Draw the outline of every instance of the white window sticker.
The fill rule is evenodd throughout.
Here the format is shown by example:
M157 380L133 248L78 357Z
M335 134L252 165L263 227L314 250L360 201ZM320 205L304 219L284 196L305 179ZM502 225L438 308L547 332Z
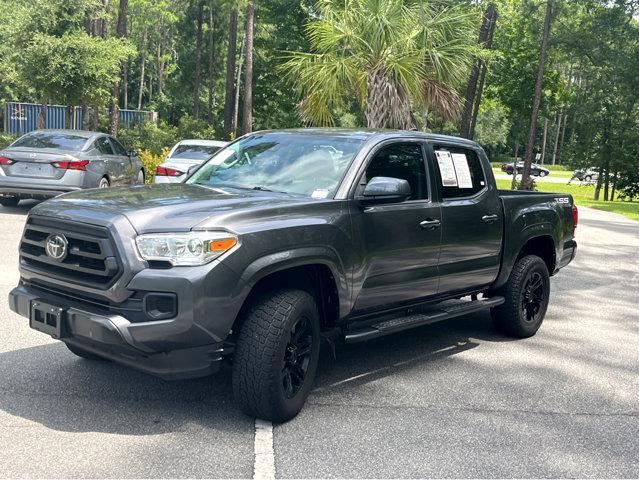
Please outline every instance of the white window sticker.
M458 185L457 177L456 175L452 157L450 152L441 150L435 152L437 159L441 176L442 185L447 187L452 186L454 187Z
M470 171L467 158L465 154L453 153L452 158L454 165L457 177L458 187L463 189L468 188L472 189L473 187L472 177Z
M312 192L311 197L315 199L325 199L329 195L330 191L331 190L325 189L317 189Z

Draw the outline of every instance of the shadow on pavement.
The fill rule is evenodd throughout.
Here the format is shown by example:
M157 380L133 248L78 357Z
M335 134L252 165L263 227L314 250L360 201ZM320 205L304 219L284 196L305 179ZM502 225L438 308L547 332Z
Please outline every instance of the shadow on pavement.
M31 208L40 203L40 201L34 200L23 200L15 207L8 207L0 206L0 215L13 215L26 216Z
M151 435L181 430L190 423L219 430L232 430L252 420L240 413L233 403L230 370L227 365L215 376L192 380L169 382L108 362L80 359L71 353L59 342L0 354L0 376L3 385L0 391L0 409L12 415L57 430L73 432L95 431L128 435ZM491 334L488 315L476 315L468 318L425 327L363 344L337 346L335 358L329 345L323 346L318 375L311 398L334 388L354 389L368 382L412 368L433 369L448 357L479 346L470 336L488 341L503 341L507 339Z

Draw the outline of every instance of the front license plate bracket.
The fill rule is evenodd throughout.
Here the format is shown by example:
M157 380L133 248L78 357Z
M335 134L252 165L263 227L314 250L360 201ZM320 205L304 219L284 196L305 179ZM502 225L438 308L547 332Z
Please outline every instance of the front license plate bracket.
M59 339L65 337L65 312L63 308L45 303L39 300L32 300L30 308L30 327L34 329L50 335L54 338Z

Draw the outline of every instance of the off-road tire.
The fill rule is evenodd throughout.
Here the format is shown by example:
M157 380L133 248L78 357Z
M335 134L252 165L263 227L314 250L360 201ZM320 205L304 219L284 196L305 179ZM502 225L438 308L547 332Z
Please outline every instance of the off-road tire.
M107 359L101 357L79 347L69 344L65 343L66 347L74 354L85 359L101 361L107 361Z
M17 197L0 197L0 204L4 207L13 207L17 206L21 198Z
M505 302L501 305L492 309L491 313L495 328L500 332L511 337L524 338L533 336L541 326L548 306L550 290L549 272L545 263L539 256L530 255L519 258L513 268L507 283L493 294L505 297ZM537 313L532 319L528 318L526 307L524 306L526 302L527 288L532 277L541 279L542 285L542 292Z
M276 422L284 422L296 416L303 406L312 387L318 363L320 346L320 330L318 309L312 296L305 291L293 289L282 289L257 297L245 314L239 334L233 359L232 382L234 397L239 406L247 415ZM283 376L287 364L285 359L290 357L290 344L294 337L293 328L303 324L310 334L305 336L310 346L307 368L301 384L291 398L287 398L285 391L286 380Z

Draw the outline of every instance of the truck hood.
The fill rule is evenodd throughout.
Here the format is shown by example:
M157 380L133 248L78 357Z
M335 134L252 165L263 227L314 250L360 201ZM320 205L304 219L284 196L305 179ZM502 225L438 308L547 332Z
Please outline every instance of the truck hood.
M87 221L93 218L100 224L109 223L109 220L121 215L126 216L138 233L178 231L186 231L200 228L225 227L233 229L231 218L239 215L245 220L254 211L255 218L259 218L265 209L269 210L316 201L308 197L271 192L244 190L228 188L210 188L179 183L180 184L160 184L85 190L66 194L44 202L33 208L31 213Z

